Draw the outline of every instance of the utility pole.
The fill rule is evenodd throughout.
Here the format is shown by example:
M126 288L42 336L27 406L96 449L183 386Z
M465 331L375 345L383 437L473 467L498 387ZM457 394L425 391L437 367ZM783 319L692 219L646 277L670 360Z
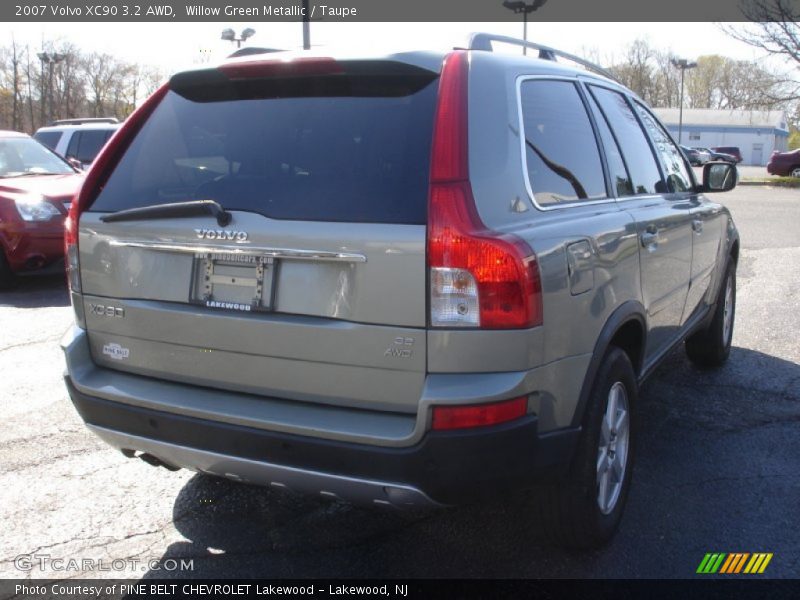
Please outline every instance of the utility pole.
M309 0L302 0L302 14L303 50L309 50L311 46L310 41L310 15Z
M681 73L680 88L679 115L679 128L678 143L681 144L682 136L682 117L684 93L684 76L686 70L697 67L697 63L688 61L687 59L677 59L675 58L670 61L673 66L680 69Z

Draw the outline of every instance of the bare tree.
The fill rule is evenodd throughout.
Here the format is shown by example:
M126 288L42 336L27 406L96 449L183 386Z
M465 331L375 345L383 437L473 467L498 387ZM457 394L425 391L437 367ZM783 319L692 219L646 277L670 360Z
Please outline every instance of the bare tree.
M722 30L738 40L763 51L769 55L779 57L800 65L800 4L795 0L749 0L742 4L743 15L752 23L744 26L721 25ZM773 99L777 102L783 102L800 100L800 81L790 74L781 79L778 89L770 91L770 97L777 92Z
M649 100L653 85L653 63L655 56L655 51L646 40L638 39L628 46L622 61L614 65L610 70L623 84L632 90L645 100Z
M800 19L800 4L795 0L750 0L742 4L742 11L745 17L753 24L742 28L723 25L723 29L735 38L770 54L784 56L800 64L800 28L797 23Z
M29 47L26 47L25 58L25 73L27 88L27 99L29 118L28 128L31 132L37 128L36 123L34 109L34 91L35 69L32 68L31 53Z
M697 68L686 71L684 91L686 107L720 109L762 109L787 108L787 79L755 61L739 61L719 55L709 55L697 57ZM618 60L611 70L623 83L652 105L662 107L677 107L680 100L680 72L670 63L675 56L671 52L654 49L644 40L637 40L627 48L622 60Z
M42 50L59 54L65 57L54 66L52 76L36 57L37 50L21 46L12 38L8 44L0 47L0 128L32 132L45 124L45 115L55 118L70 118L90 116L126 118L141 100L155 91L165 77L161 71L153 67L129 63L107 54L87 54L74 44L63 40L48 41L42 45Z

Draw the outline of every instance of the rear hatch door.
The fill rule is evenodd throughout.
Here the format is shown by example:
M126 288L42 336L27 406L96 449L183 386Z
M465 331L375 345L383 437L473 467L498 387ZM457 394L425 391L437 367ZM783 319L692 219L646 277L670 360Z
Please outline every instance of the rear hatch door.
M104 367L171 380L286 399L409 413L416 412L425 376L426 277L425 232L430 144L437 87L437 73L399 62L335 62L301 63L301 68L239 66L226 72L214 69L174 77L169 91L131 143L90 207L80 217L79 249L87 328L94 360ZM211 199L230 214L230 221L191 211L165 216L158 206ZM108 216L144 208L137 217L115 219Z

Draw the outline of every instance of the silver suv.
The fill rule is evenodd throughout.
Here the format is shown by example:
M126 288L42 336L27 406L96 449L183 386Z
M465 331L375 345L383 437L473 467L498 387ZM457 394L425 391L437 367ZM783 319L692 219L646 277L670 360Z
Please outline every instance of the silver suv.
M738 234L727 210L704 195L734 187L737 176L733 165L708 163L700 185L670 135L641 101L587 62L588 71L552 60L558 51L536 45L540 59L493 53L493 42L523 43L476 33L469 49L442 54L415 52L379 57L289 55L247 56L221 65L177 74L132 115L94 164L71 211L65 240L76 325L63 341L71 399L92 432L125 454L158 465L374 505L417 506L457 504L533 486L544 527L566 545L590 548L610 539L619 522L632 475L639 385L671 350L684 341L690 359L703 367L719 366L728 357L733 327Z

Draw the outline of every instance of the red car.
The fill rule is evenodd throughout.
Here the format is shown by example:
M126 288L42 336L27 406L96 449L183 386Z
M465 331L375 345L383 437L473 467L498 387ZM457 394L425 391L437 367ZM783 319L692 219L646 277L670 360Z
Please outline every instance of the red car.
M77 190L82 179L75 169L53 152L29 136L18 132L0 131L0 288L7 287L12 283L16 273L41 269L63 259L63 235L64 221L71 198Z
M767 172L774 175L785 176L800 177L800 149L787 152L774 151L767 165Z

